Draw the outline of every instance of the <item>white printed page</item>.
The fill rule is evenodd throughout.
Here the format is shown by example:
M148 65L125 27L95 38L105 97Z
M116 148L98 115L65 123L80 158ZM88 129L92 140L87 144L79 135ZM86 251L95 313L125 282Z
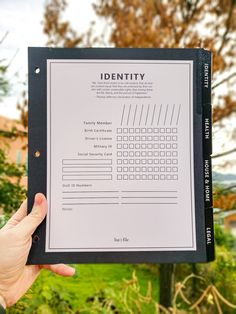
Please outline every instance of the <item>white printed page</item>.
M194 203L193 142L192 104L193 100L192 89L193 66L192 61L161 60L78 60L47 60L47 195L49 206L46 225L46 252L115 251L161 251L196 250L195 212Z

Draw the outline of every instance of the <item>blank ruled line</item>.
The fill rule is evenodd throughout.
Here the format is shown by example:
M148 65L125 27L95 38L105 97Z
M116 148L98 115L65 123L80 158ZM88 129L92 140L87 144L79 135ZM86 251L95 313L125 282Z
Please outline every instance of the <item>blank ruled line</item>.
M169 199L176 199L179 197L170 197L172 196L168 197L163 197L159 196L157 197L153 196L149 196L147 197L120 197L123 199L146 199L144 198L151 199L155 199L153 198L158 199L164 199L162 198Z
M61 199L117 199L120 197L64 197Z
M170 121L170 125L172 125L173 117L175 109L175 104L174 104L172 109L171 120Z
M157 125L159 125L161 114L162 109L162 105L161 103L158 117Z
M144 105L142 105L140 116L139 124L140 126L142 118L143 110Z
M125 109L125 105L124 103L123 109L121 121L121 127L123 125L123 121Z
M149 114L150 105L149 103L146 116L145 125L147 125L148 118Z
M180 103L177 117L176 124L177 125L178 125L180 113L181 108L181 104Z
M153 125L154 117L155 116L156 104L154 106L152 118L151 125Z
M120 191L99 191L95 190L97 191L63 191L63 193L117 193Z
M134 116L133 123L134 126L135 124L135 122L137 110L137 104L136 104Z
M120 204L136 204L134 205L139 204L150 204L154 205L152 204L167 205L175 205L179 204L177 202L173 203L172 202L168 203L158 202L123 202Z
M168 109L169 105L167 103L166 111L165 111L164 124L165 126L167 117Z
M171 192L176 193L178 192L174 190L175 191L168 191L162 190L164 191L159 190L145 191L141 190L143 191L137 190L133 191L135 190L128 190L124 191L126 190L120 192L132 192L133 193L134 192L141 193L139 192L144 193L148 192L155 193L153 192L163 193L167 192L168 193L173 193Z
M94 203L96 202L92 203L64 203L61 205L65 206L70 205L68 206L75 205L117 205L120 203L116 202L112 202L106 203L108 202L96 203L98 202Z
M129 122L130 113L131 109L131 105L130 103L129 110L127 120L127 126Z

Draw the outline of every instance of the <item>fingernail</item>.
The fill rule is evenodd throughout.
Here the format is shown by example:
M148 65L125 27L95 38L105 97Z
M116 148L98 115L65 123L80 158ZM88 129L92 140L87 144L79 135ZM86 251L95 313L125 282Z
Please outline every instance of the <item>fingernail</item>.
M40 210L40 206L42 203L42 199L37 193L35 196L34 203L32 211L35 213L33 214L39 214Z

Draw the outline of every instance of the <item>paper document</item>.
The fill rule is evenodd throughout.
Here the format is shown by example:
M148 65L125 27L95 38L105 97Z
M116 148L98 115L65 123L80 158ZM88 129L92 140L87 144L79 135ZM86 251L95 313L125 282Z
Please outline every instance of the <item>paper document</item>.
M90 60L86 59L72 60L47 59L47 195L49 207L46 224L46 252L115 251L161 251L196 250L195 210L194 205L193 109L193 61L173 60Z

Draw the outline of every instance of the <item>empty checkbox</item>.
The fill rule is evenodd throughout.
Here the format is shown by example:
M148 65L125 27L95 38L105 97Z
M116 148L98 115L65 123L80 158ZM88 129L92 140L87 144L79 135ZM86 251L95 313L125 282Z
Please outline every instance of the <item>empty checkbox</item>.
M117 141L122 141L122 136L117 136Z
M122 175L117 175L117 180L122 180Z
M127 128L123 128L123 132L124 134L128 133L128 129Z
M126 151L123 152L123 157L128 157L128 152Z
M129 157L134 157L134 151L130 151L129 153Z
M172 128L172 133L177 133L177 128Z
M128 164L128 159L123 159L123 164Z
M135 128L135 132L136 134L140 133L140 128Z
M117 149L122 149L122 144L117 144Z
M130 134L134 133L134 128L129 128L129 132Z
M117 164L122 164L122 159L117 159Z
M122 157L122 152L121 151L117 151L117 157Z
M166 157L171 157L171 151L166 151Z
M140 151L136 151L135 154L136 157L140 157Z
M164 159L160 159L160 164L165 164L166 160Z
M154 176L154 180L159 180L159 175L155 174Z
M166 128L166 133L171 133L171 128Z
M128 136L123 136L123 141L128 141Z
M133 143L130 143L129 146L130 149L134 149L134 147L135 147Z
M140 144L138 143L135 144L135 149L140 149Z
M141 128L141 133L146 133L146 128Z
M118 134L122 133L122 129L121 128L117 128L117 133L120 133Z

